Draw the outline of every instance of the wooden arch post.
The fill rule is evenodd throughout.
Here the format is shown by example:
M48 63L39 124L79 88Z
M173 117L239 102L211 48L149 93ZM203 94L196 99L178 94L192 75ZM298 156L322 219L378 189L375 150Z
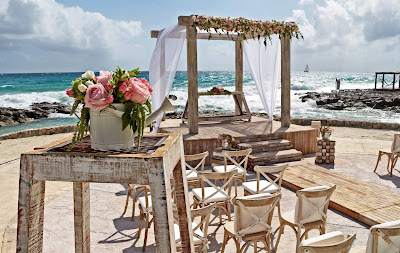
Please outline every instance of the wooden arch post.
M243 49L241 43L241 41L238 37L235 41L235 91L238 91L243 92ZM240 110L240 109L237 104L236 106L235 104L235 114L238 115ZM243 101L239 101L241 107Z
M286 127L290 127L290 112L291 108L290 99L290 78L291 80L290 73L290 55L291 39L287 37L282 37L281 40L281 126Z
M198 134L198 78L197 55L197 33L193 27L191 27L193 21L191 16L179 16L178 19L178 25L186 26L187 48L187 65L188 87L188 120L189 134Z

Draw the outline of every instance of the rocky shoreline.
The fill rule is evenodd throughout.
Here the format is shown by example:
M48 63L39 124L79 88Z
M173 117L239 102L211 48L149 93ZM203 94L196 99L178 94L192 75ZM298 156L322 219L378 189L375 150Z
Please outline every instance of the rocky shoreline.
M70 114L71 107L67 105L55 102L53 103L43 102L41 103L34 103L30 106L31 110L23 109L19 109L8 107L0 107L0 126L8 126L17 124L30 122L36 119L48 118L50 114L53 113Z
M303 103L312 100L316 101L317 108L322 108L330 110L358 110L366 108L378 109L382 110L395 112L400 114L400 90L371 90L373 89L363 90L358 89L354 90L347 90L333 91L329 93L308 92L299 96Z

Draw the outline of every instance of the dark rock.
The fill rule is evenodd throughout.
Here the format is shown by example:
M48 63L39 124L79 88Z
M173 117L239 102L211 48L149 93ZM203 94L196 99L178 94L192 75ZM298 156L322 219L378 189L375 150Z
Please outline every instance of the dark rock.
M330 93L324 93L308 92L299 96L303 103L313 98L316 102L318 108L323 108L331 110L355 110L362 109L368 107L375 109L385 110L388 111L399 112L400 104L400 90L347 90L333 91Z
M52 113L58 113L69 114L71 109L69 105L58 103L51 103L43 102L41 103L35 103L31 105L31 110L11 108L9 107L0 107L0 126L5 126L12 125L20 123L26 123L36 119L46 118Z

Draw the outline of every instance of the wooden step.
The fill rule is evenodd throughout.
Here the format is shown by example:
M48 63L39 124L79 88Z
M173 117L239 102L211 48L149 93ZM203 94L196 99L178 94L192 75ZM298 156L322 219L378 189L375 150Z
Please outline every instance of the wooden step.
M242 143L238 144L238 148L241 150L245 149L252 148L252 153L266 152L268 151L287 150L292 148L291 142L287 140L279 139L278 140L274 140L262 141L254 142Z
M255 165L269 165L278 163L294 161L298 161L302 159L302 152L295 149L290 149L286 150L272 151L265 152L253 153L249 156L249 160L248 169L252 169Z
M252 136L238 137L235 138L237 143L257 142L263 141L274 140L282 139L282 134L280 133L277 134L261 135Z

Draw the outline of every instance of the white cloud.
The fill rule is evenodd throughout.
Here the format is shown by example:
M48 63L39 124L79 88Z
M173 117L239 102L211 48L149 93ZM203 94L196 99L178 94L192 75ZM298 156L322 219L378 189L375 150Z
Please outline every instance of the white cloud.
M295 54L300 55L296 60L299 68L304 68L303 65L306 64L304 56L308 56L306 61L315 61L314 65L318 66L323 70L334 70L340 61L340 70L355 71L376 71L376 68L382 69L383 65L387 69L391 69L396 68L400 62L392 56L395 53L400 53L400 50L394 47L400 40L400 2L395 0L354 0L350 1L342 0L322 0L313 2L311 7L311 11L306 12L303 10L294 10L291 19L295 20L300 26L300 30L304 36L304 41L294 41ZM300 5L310 1L300 1Z
M299 3L301 5L311 4L314 3L314 0L300 0Z
M26 50L27 47L33 47L39 51L48 54L50 59L52 53L56 54L60 53L66 57L90 57L95 61L116 59L120 58L123 61L128 61L127 57L132 55L126 52L131 48L135 46L135 41L143 32L140 21L120 21L108 19L99 13L85 11L79 7L66 7L52 0L1 0L2 2L0 9L0 51L5 50L9 53ZM77 61L74 69L80 70L82 65Z

